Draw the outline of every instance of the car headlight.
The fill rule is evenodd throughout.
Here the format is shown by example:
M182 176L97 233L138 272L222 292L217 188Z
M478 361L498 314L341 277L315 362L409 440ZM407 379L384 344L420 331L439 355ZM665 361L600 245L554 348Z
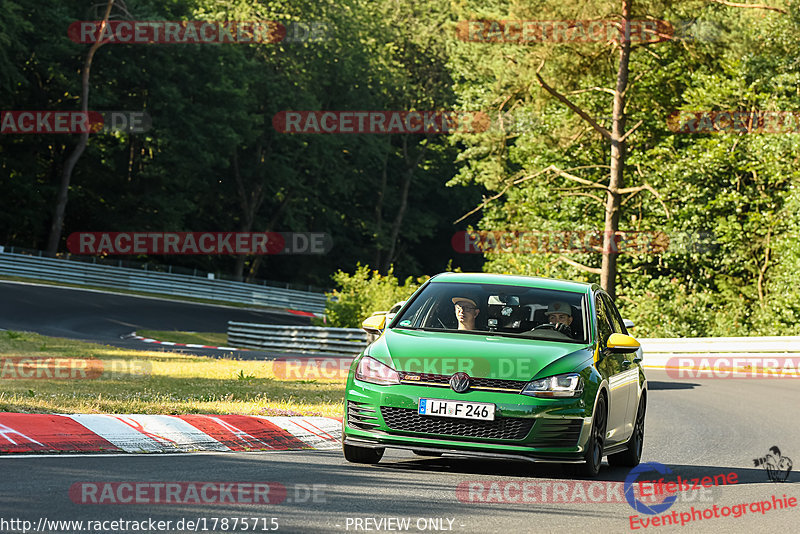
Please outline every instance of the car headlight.
M356 369L355 378L362 381L380 385L400 384L399 374L397 371L375 359L365 355L360 361Z
M531 381L525 387L521 393L527 395L538 397L553 398L565 398L576 397L582 394L583 390L583 381L580 375L576 373L570 373L548 377Z

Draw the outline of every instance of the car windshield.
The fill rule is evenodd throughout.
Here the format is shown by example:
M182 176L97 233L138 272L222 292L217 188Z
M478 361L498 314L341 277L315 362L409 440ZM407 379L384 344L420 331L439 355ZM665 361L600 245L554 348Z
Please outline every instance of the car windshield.
M472 334L511 336L563 342L587 343L588 338L585 299L582 293L508 285L468 283L432 282L426 286L391 324L391 328L445 331Z

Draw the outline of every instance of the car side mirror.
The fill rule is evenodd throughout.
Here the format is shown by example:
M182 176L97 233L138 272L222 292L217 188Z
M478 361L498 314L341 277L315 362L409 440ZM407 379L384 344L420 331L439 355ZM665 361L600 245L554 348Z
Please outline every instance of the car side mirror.
M636 352L640 347L640 343L634 338L625 334L613 333L608 339L606 343L607 348L612 352L617 353L627 353Z
M374 314L367 318L362 322L362 329L366 331L368 334L377 335L379 336L385 327L386 317L386 313L381 313L377 314Z
M623 323L626 329L630 329L634 327L636 325L635 324L632 320L628 319L623 319Z

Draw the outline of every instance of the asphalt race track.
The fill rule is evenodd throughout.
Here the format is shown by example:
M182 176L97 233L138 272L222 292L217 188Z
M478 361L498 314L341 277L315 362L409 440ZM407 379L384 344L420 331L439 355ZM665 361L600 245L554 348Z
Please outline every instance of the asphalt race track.
M30 331L49 336L62 337L142 350L165 350L161 346L121 337L140 329L210 332L226 332L228 320L268 324L309 325L309 318L288 313L209 305L147 297L131 296L115 293L4 281L0 281L0 329ZM172 347L167 350L207 355L220 355L223 351ZM237 353L242 359L264 357L264 353L254 351Z
M0 458L0 532L22 532L24 528L49 532L142 532L114 521L172 521L150 532L445 532L474 533L705 532L718 533L797 532L800 506L768 511L762 501L776 507L774 499L800 499L800 463L785 482L770 482L766 470L753 464L776 445L785 457L800 462L800 427L797 423L800 382L790 379L674 379L663 371L646 370L650 391L647 414L643 462L658 462L684 479L736 474L736 484L680 493L670 508L654 516L634 511L619 490L630 470L604 465L598 478L577 485L556 465L454 457L423 458L404 451L388 451L378 466L348 464L338 451L247 452L157 455L153 454L90 455L86 454L5 455ZM118 337L139 328L224 331L227 320L300 323L303 317L59 288L1 282L0 287L0 327L126 346ZM245 493L230 491L222 501L181 492L166 502L137 502L138 491L164 483L195 487L214 482L218 488L235 482ZM745 515L688 520L684 526L643 526L644 521L674 513L677 519L717 507L719 514L746 506ZM252 504L253 487L270 484L267 503ZM75 525L55 527L46 523L52 521L106 521L105 526ZM640 480L657 479L664 475L642 473Z
M453 457L421 458L406 452L388 452L377 466L348 465L337 451L296 451L292 452L161 455L47 455L2 457L3 480L0 484L0 519L21 518L37 524L40 518L51 520L172 520L171 532L184 532L175 528L176 521L205 519L206 532L212 532L212 518L266 518L255 531L271 531L271 518L276 518L279 532L448 532L471 533L552 532L632 532L629 516L656 517L637 513L625 502L592 502L578 494L574 502L539 503L540 489L530 493L538 502L521 502L521 484L552 491L558 483L571 483L558 466ZM695 379L687 382L668 378L664 371L649 371L650 392L643 461L662 463L678 476L690 478L736 473L736 484L682 494L665 514L711 509L771 500L772 496L800 499L800 476L795 469L784 483L769 482L765 469L754 466L753 458L765 455L770 447L778 445L785 457L800 459L800 429L796 423L800 384L788 379ZM286 498L270 504L242 504L234 491L234 502L200 504L187 496L181 504L82 504L81 492L70 488L80 482L194 482L277 483L286 490ZM797 532L798 507L748 513L738 517L704 519L681 526L638 527L636 531L738 533ZM478 482L508 484L488 502L469 502L469 493L456 491L459 486ZM598 480L603 484L624 481L629 470L603 466ZM234 531L230 522L226 531L218 523L216 532L244 532L241 523ZM408 529L393 521L387 530L387 519L409 520ZM593 497L611 493L597 490ZM659 478L653 472L642 479ZM500 502L506 493L512 502ZM571 501L575 495L570 489L566 494ZM253 498L244 493L243 501Z

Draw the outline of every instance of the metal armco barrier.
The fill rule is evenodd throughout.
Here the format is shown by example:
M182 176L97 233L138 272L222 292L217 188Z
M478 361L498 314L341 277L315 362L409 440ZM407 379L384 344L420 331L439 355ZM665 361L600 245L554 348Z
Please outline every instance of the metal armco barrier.
M721 358L740 358L744 357L759 358L771 357L794 358L800 358L800 336L776 336L772 337L736 337L714 338L650 338L640 339L644 356L644 367L661 368L672 358L685 357L696 357L706 355Z
M268 307L290 309L320 314L324 314L326 299L324 294L256 285L233 281L209 279L180 274L155 272L136 269L9 253L0 253L0 274L13 276L100 287L124 289L159 294L190 297Z
M303 326L294 327L246 323L228 322L228 345L260 349L265 351L330 355L335 356L353 356L365 348L367 337L363 330L352 328L334 328ZM767 357L800 358L800 336L780 337L679 338L639 338L644 354L643 366L653 368L662 368L672 358L684 356L695 357L705 355L724 358L744 357L759 358Z
M269 352L306 353L342 357L353 357L362 351L366 346L366 334L363 330L352 328L332 328L308 326L291 326L255 324L229 321L227 333L228 345L259 349Z

